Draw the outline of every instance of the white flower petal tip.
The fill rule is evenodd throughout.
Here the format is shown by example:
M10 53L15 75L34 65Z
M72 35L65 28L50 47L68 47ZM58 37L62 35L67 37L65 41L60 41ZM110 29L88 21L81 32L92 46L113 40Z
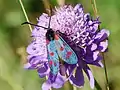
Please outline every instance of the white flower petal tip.
M100 60L98 63L103 69L104 66Z
M52 85L46 82L44 84L43 82L42 89L43 90L50 90L51 86Z
M24 68L27 69L28 69L32 66L31 65L30 63L26 63L25 65L24 63Z
M93 75L91 71L89 69L88 71L90 78L90 85L91 89L94 89L94 85L95 83Z

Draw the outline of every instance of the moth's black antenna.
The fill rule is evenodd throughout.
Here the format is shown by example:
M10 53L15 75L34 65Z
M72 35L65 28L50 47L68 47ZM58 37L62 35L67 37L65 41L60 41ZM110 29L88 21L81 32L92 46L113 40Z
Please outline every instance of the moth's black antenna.
M48 28L50 28L50 25L52 13L52 9L51 5L49 6L50 10L50 16Z
M48 28L41 26L40 26L36 24L34 24L30 22L25 22L20 25L28 24L39 27L41 27L48 30L49 28L50 30L50 25L52 13L52 7L50 6L49 5L50 9L50 15Z
M48 29L48 28L41 26L28 22L25 22L20 25L29 24L35 26L45 28L43 29Z

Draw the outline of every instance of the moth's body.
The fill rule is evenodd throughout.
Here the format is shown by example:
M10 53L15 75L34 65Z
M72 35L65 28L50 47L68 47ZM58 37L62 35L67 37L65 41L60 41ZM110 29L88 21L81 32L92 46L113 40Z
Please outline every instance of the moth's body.
M57 75L57 74L59 71L60 62L62 61L59 60L63 60L62 62L65 62L69 64L76 64L78 60L77 61L77 57L76 55L69 45L63 40L61 36L58 35L60 34L58 34L50 28L50 30L48 27L46 34L47 51L48 53L48 60L51 72L55 75Z

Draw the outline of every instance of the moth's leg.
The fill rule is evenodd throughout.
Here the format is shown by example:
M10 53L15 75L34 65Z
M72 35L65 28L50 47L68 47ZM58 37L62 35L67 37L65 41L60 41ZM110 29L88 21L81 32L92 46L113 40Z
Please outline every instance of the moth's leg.
M56 33L57 34L62 35L60 34L65 35L64 33L60 32L60 30L57 30Z

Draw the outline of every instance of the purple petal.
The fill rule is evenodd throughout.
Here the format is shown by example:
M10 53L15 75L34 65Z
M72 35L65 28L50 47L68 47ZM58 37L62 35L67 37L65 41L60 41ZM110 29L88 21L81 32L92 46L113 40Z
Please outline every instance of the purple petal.
M91 51L91 46L89 46L87 47L85 52L86 52L84 56L85 60L85 61L90 62L94 61L93 60L93 51Z
M74 64L72 65L68 64L68 67L67 70L68 68L67 73L69 76L73 73L74 68L75 70L76 65Z
M93 51L97 49L97 44L94 44L94 42L91 46L91 51Z
M107 39L107 38L109 35L109 31L108 30L102 29L103 30L99 30L101 31L96 35L95 40L102 41L106 39Z
M54 83L56 79L57 75L55 75L51 72L50 71L49 76L48 78L49 82Z
M92 26L91 27L91 32L94 34L98 29L98 27L99 23L97 23Z
M104 66L100 60L98 63L100 66L101 67L103 68Z
M93 51L93 59L94 61L98 59L99 51L95 51L94 53Z
M57 74L55 82L51 83L52 82L48 79L42 86L42 90L48 90L52 87L57 89L62 87L64 84L66 80L65 77L61 76L58 72L58 76Z
M87 75L89 79L91 88L93 89L94 87L94 78L92 73L89 67L86 65L83 69Z
M66 80L65 77L61 76L62 75L58 74L55 81L52 85L52 87L58 89L56 88L61 88L64 84Z
M101 52L105 52L108 47L108 40L101 42L100 43L99 47L101 47L100 50Z
M30 44L27 48L27 53L30 54L35 54L39 53L40 49L39 51L40 48L37 48L40 46L34 42Z
M51 86L52 85L48 82L44 82L46 83L43 83L42 88L42 90L50 90Z
M48 62L47 58L42 56L41 54L41 56L39 55L35 56L29 55L28 58L29 61L28 62L35 65L44 63Z
M94 65L100 67L104 67L101 61L95 61L93 62L87 64L89 64Z
M38 41L33 41L27 48L27 53L31 55L43 55L47 57L46 43L46 39L45 41L42 37L40 40L40 42L41 43L37 43L39 42L36 37L36 40Z
M46 64L45 62L44 65L44 66L38 69L37 70L38 73L41 78L45 77L50 71L50 70Z
M94 61L101 61L103 59L102 55L99 54L96 60Z
M88 13L84 14L84 18L83 16L84 21L87 21L88 22L90 18L90 13Z
M32 65L30 63L26 63L25 65L24 63L24 68L27 69L33 69Z
M100 55L98 55L97 59L94 61L88 62L90 61L83 61L84 64L88 64L95 65L99 67L103 67L102 62L101 64L102 56ZM81 63L80 62L80 64L81 64Z
M77 17L78 15L80 17L83 13L83 6L81 4L77 4L74 8L74 11Z
M70 83L78 87L80 87L84 85L84 77L82 72L82 68L81 67L77 67L75 74L75 78L73 75L70 77Z
M89 63L94 61L93 57L93 53L89 54L91 55L85 55L84 57L84 61L85 61Z
M42 57L42 56L34 56L34 55L30 55L28 56L28 62L29 64L27 64L27 66L25 65L26 67L28 67L28 65L29 65L29 69L38 69L38 68L44 67L44 64L47 63L47 60L46 57ZM30 65L29 64L30 64Z

